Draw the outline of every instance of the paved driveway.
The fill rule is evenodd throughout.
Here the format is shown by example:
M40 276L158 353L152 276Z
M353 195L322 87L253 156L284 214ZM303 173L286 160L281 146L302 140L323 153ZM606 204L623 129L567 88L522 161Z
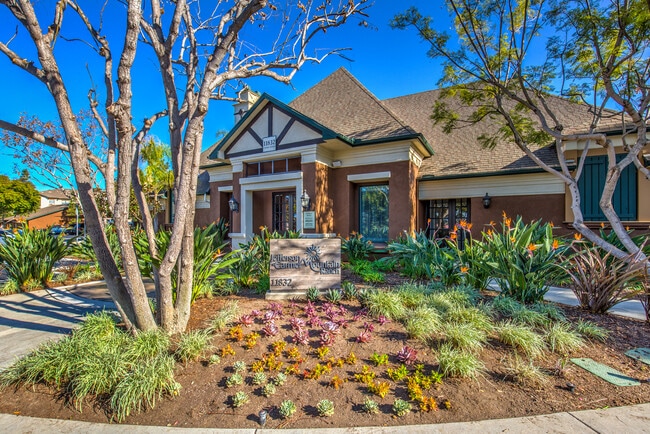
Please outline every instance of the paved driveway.
M16 358L28 353L42 343L51 339L57 339L68 333L83 320L88 313L104 309L113 309L112 303L107 303L81 299L59 290L41 290L28 293L23 293L0 297L0 369L9 366Z

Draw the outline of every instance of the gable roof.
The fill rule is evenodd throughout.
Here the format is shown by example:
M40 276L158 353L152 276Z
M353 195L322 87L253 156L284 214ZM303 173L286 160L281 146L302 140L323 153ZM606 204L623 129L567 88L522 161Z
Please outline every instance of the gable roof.
M70 200L71 192L61 189L53 189L49 190L39 191L39 195L48 199L66 200Z
M413 135L418 133L407 125L360 83L345 68L340 68L292 101L289 106L333 130L356 140L371 140L395 138L407 135Z
M436 157L424 160L420 170L420 177L437 179L447 177L470 176L481 174L499 174L538 171L543 170L512 141L500 141L494 149L483 148L478 140L480 135L496 133L500 127L499 123L492 121L488 118L479 123L458 128L447 134L442 129L442 125L435 125L431 117L433 106L441 98L442 90L438 89L384 100L383 102L407 121L411 127L420 132L425 136L434 149ZM576 103L556 96L548 96L547 101L549 107L563 124L565 133L575 133L587 131L593 118L588 105ZM539 148L533 151L542 161L552 166L559 166L555 144ZM458 113L461 119L467 119L475 109L462 103L459 98L452 97L443 99L449 108ZM621 125L614 116L605 117L599 127L599 131L610 131Z
M42 217L53 214L58 213L65 211L69 206L65 204L61 204L59 205L53 205L46 207L40 209L24 217L25 220L30 221Z

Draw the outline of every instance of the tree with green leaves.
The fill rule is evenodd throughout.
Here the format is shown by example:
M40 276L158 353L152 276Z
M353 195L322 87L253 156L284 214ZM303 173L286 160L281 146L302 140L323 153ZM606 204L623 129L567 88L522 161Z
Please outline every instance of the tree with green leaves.
M7 175L0 175L0 218L4 219L9 216L28 214L38 209L40 204L40 195L32 183L27 179L25 179L24 172L20 179L11 180Z
M182 0L127 0L102 4L64 0L43 3L26 0L1 0L4 27L12 29L0 43L0 52L16 67L46 88L55 104L62 132L61 137L52 137L5 120L0 120L0 127L64 153L68 155L85 221L85 226L110 293L127 327L136 330L151 330L159 327L170 333L183 332L189 320L193 283L194 245L193 241L196 189L206 116L212 100L233 100L244 79L266 77L289 84L296 72L309 62L318 63L328 56L338 53L340 49L313 50L325 33L365 14L368 0L305 0L301 2L256 0L219 1L208 7L203 2ZM128 221L131 190L135 194L151 257L159 257L152 217L138 166L143 146L153 124L166 117L167 133L164 138L170 144L175 216L168 246L154 271L156 312L152 312L139 268ZM68 80L74 80L93 68L103 77L82 93L87 98L90 112L105 145L102 156L91 151L94 137L84 135L83 126L75 115L71 95L76 88ZM120 246L124 275L120 273L103 228L103 221L93 188L95 170L101 174ZM135 73L160 80L161 98L152 98L151 90L134 86ZM161 101L161 106L150 110L145 120L139 121L134 109L141 102ZM79 50L79 55L69 56L69 49ZM11 44L20 38L25 44Z
M163 200L173 187L174 175L170 165L171 153L171 149L167 146L151 137L146 144L142 147L141 158L141 167L139 175L142 183L142 188L143 192L148 199L149 205L154 216L154 229L157 230L158 226L157 214L163 209Z
M551 0L445 0L453 21L453 33L437 29L433 18L422 16L414 7L394 18L391 25L398 29L414 28L429 47L428 56L444 61L444 74L439 84L444 87L443 97L433 108L432 119L446 131L484 122L498 123L499 128L480 137L481 144L497 151L501 141L512 141L544 170L558 177L567 185L572 201L573 227L589 240L619 258L647 261L646 257L629 235L612 205L612 198L622 171L631 165L650 180L650 170L642 164L639 154L647 144L650 98L649 78L650 74L650 10L643 0L615 0L603 2L586 0L559 2ZM578 184L589 151L597 148L607 150L608 170L604 189L600 198L600 206L620 241L622 248L604 239L585 224L581 210L581 196ZM565 128L562 114L553 109L552 99L559 96L579 102L583 112L591 115L590 121L583 130ZM554 144L560 168L549 166L537 156L535 150ZM613 140L600 125L616 119L621 131L622 145L616 149ZM567 143L577 143L580 154L574 170L566 163ZM455 97L465 107L471 107L470 115L463 117L445 97ZM622 149L623 157L616 155Z

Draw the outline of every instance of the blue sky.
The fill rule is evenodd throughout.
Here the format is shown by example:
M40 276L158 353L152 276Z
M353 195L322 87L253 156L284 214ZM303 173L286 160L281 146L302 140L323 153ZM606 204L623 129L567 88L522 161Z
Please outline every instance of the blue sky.
M317 65L308 65L296 74L290 87L265 78L252 81L250 85L255 91L268 93L285 102L289 102L341 66L346 68L380 99L434 89L439 78L439 61L426 57L427 46L419 40L414 31L392 30L389 25L390 18L412 6L417 6L423 14L433 16L439 28L448 27L450 20L444 6L439 2L420 0L405 3L386 0L377 0L369 10L368 27L352 22L340 28L329 31L325 37L317 41L317 47L324 48L349 47L344 53L346 58L334 56ZM4 55L0 55L0 93L3 102L0 106L0 119L16 122L21 113L37 114L41 119L56 120L56 113L50 96L42 84L13 65ZM90 50L78 43L69 43L59 40L56 53L70 66L62 70L68 85L75 110L87 107L86 93L92 85L88 69L94 71L98 67ZM135 111L135 120L141 119L162 108L163 100L159 76L137 72L134 78L134 99L139 104ZM214 143L217 131L230 129L233 124L232 102L214 101L210 108L205 127L203 149ZM5 10L0 8L0 20L3 24L0 34L0 39L5 42L13 36L16 27ZM0 150L0 173L15 177L14 169L16 162L6 150ZM9 46L28 56L33 50L28 42L21 39L19 35ZM142 70L153 67L155 61L149 52L138 59ZM163 142L166 122L163 118L159 129L155 130ZM106 20L107 32L111 26L118 32L119 22ZM39 6L52 10L54 1L43 1ZM101 74L93 72L92 80L101 81Z

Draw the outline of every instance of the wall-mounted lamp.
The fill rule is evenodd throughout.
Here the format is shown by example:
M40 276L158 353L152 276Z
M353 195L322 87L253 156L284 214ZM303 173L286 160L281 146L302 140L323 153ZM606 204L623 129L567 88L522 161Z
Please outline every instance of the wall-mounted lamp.
M239 212L239 204L237 200L233 197L230 198L228 202L229 207L232 212Z
M306 188L300 198L301 199L301 203L303 210L308 210L310 206L310 198L306 190Z
M336 167L335 168L343 166L342 165L342 161L340 160L335 160L333 161L332 162L332 167Z
M486 193L482 200L483 205L486 209L490 207L492 198L489 196L487 192Z

